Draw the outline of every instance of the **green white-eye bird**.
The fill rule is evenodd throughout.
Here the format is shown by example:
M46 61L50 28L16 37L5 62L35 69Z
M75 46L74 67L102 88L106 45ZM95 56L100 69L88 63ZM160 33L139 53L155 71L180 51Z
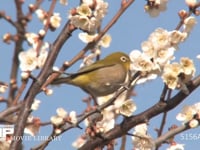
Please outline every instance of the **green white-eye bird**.
M88 93L95 97L104 96L111 94L118 90L125 82L129 76L130 64L130 59L128 55L122 52L116 52L109 55L103 59L96 62L88 66L86 66L80 69L77 73L71 74L69 76L65 77L60 77L54 80L51 84L55 85L64 83L66 84L70 84L79 87Z

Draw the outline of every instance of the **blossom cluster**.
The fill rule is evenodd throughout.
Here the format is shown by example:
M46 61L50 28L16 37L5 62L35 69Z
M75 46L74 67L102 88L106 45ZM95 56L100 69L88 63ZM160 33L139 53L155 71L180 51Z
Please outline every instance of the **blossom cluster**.
M41 124L40 126L41 121L39 117L35 117L31 115L30 114L27 120L27 124L25 128L24 133L28 134L32 136L35 136L39 131ZM41 101L37 99L34 99L34 101L31 106L31 111L34 111L38 110L40 105Z
M96 29L100 26L102 20L106 14L107 12L108 7L108 3L103 1L104 0L95 0L97 1L89 0L83 0L81 5L76 8L75 8L70 11L69 18L72 24L76 27L82 30L92 33L94 33Z
M101 111L101 119L98 120L94 122L89 117L85 119L85 124L88 129L87 128L86 134L79 137L74 141L72 145L76 148L80 148L88 139L96 134L100 134L105 133L114 128L116 121L117 116L122 115L126 117L127 117L131 116L136 109L136 105L133 101L132 99L126 99L126 93L122 93L113 103L114 104L110 105ZM104 104L111 99L114 95L115 94L111 94L106 96L100 97L97 98L97 103L100 105ZM93 131L92 132L90 128L92 126ZM84 137L86 136L87 138Z
M26 32L25 37L28 43L31 47L27 51L23 51L19 53L18 58L19 56L20 65L21 66L19 66L22 72L21 76L25 79L29 77L29 73L27 73L39 68L42 68L46 60L48 53L47 49L49 48L49 44L45 42L44 41L40 49L38 51L37 49L39 42L44 37L46 33L45 31L41 29L38 34L32 33L27 33ZM50 16L49 25L51 30L54 30L60 27L61 22L61 18L59 13L53 13L51 17ZM35 12L40 21L45 25L47 24L48 13L42 9L37 9ZM60 3L67 4L67 1L63 1ZM32 6L31 4L30 7Z
M42 68L46 60L48 53L47 49L49 46L46 42L41 48L39 52L39 53L35 50L37 49L31 48L26 51L24 51L20 52L18 58L19 56L20 65L21 66L19 66L22 71L32 71L38 68Z
M59 129L59 126L60 126L66 123L66 122L70 122L71 123L76 124L77 122L76 112L74 111L72 111L68 114L67 110L66 112L64 108L57 108L56 113L57 111L57 115L55 115L50 118L51 122L54 126L58 127L55 131L57 135L58 134L62 131Z
M147 0L147 3L144 8L145 9L145 13L146 12L152 17L157 17L160 13L161 12L165 11L166 9L166 7L168 0Z
M189 128L194 128L198 126L199 126L200 114L200 102L196 103L194 105L188 106L184 106L181 112L177 114L179 115L176 116L176 119L183 122L184 123L189 123L187 124L191 127Z
M27 120L27 124L24 130L24 133L28 134L32 136L34 136L38 134L41 126L41 121L39 117L35 117L30 115Z
M99 55L101 54L101 50L100 47L102 47L106 48L110 46L111 40L112 40L110 35L109 34L105 34L107 35L104 35L98 43L97 43L92 51L92 53L90 53L87 57L86 55L83 59L83 61L80 66L80 67L87 66L93 63L94 63L94 59ZM88 33L84 32L85 33L80 33L79 36L80 40L84 42L84 43L88 43L94 40L94 38L99 34L89 35Z
M183 89L184 84L191 80L195 73L195 69L194 64L192 60L186 57L182 57L179 63L175 62L172 62L175 58L174 54L176 50L178 50L180 43L185 41L192 29L196 22L195 17L187 17L184 22L184 26L182 31L172 30L174 31L168 31L164 29L160 28L156 29L149 37L148 40L143 42L141 46L143 51L135 50L130 53L131 65L131 70L133 74L138 71L142 72L142 77L136 83L142 83L147 81L150 79L155 79L158 75L162 78L164 83L171 89L179 88ZM116 119L119 114L127 117L131 116L136 109L136 105L132 100L128 100L125 98L126 93L122 93L113 103L113 104L107 107L101 112L102 116L102 120L95 122L95 129L97 133L105 133L115 127ZM143 148L148 149L152 149L154 146L153 139L144 131L148 130L138 131L136 127L135 135L140 137L134 137L133 142L136 149L141 149ZM104 104L113 97L113 94L97 98L98 105ZM83 33L78 36L85 41L89 42L97 35L90 35ZM88 140L82 136L75 141L73 145L77 148L79 148L78 143L81 145L85 143ZM85 120L87 128L91 126L90 120L87 119ZM89 60L94 56L91 54Z
M115 100L115 102L113 104L105 108L101 113L103 116L102 120L96 123L98 124L96 125L99 131L99 132L104 133L108 131L113 128L114 128L115 122L118 115L122 115L128 117L132 115L136 110L136 105L132 99L128 99L128 101L125 97L126 93L121 95ZM96 100L98 100L98 104L103 104L109 100L110 100L112 96L113 98L113 94L110 95L106 97L100 97Z
M172 62L175 58L174 54L176 50L177 50L180 43L185 41L193 27L196 23L196 21L194 17L189 17L185 19L183 31L176 31L178 30L168 31L167 30L160 28L156 29L149 37L147 41L145 41L141 44L142 50L142 51L137 50L133 50L130 54L130 58L132 62L131 67L131 69L134 73L141 70L143 78L142 78L136 82L138 83L142 83L148 81L146 80L154 79L158 76L161 76L163 80L167 85L170 89L181 88L186 83L193 77L195 73L195 69L194 64L192 60L186 57L184 57L180 59L180 63Z
M135 126L132 138L133 144L134 145L134 149L139 150L150 150L155 149L155 145L153 141L153 138L149 135L147 133L147 124L143 123L144 124L140 124L136 126Z
M61 18L59 13L53 13L51 17L50 18L49 23L51 31L52 30L54 30L60 27L61 23ZM47 24L48 13L42 9L37 9L36 12L35 12L40 21L45 25Z

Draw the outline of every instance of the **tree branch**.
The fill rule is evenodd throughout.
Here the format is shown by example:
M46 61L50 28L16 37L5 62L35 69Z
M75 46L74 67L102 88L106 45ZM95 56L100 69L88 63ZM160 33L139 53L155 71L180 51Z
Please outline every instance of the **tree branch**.
M113 129L106 133L101 136L105 138L101 138L97 137L96 138L89 140L78 150L92 150L99 146L103 146L107 144L109 141L117 138L120 137L126 133L132 128L138 124L143 123L148 120L160 114L160 113L169 111L175 107L179 104L196 89L196 88L200 86L200 75L197 77L196 77L188 87L190 94L188 95L187 95L182 92L181 91L169 100L165 102L160 101L145 111L137 115L127 118L120 124L115 126Z
M54 63L57 56L62 47L65 42L70 36L68 35L74 31L69 28L69 22L66 24L56 40L55 41L52 47L52 49L49 53L47 60L45 63L44 67L41 71L41 72L38 76L36 81L33 81L33 82L24 99L24 103L22 107L21 108L17 123L15 126L14 136L22 136L25 127L26 121L29 115L30 111L29 111L32 104L36 95L39 93L42 85L46 80L50 74ZM16 150L21 143L23 141L19 140L12 141L10 149L11 150ZM53 0L55 1L57 0Z

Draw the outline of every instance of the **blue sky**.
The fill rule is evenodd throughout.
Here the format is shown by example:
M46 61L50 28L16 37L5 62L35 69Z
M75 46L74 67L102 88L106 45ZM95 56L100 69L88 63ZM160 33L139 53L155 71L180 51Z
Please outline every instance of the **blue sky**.
M105 49L102 49L102 57L103 57L110 53L117 51L123 51L129 54L134 49L141 49L141 43L146 40L151 33L157 28L160 27L170 31L171 30L175 29L179 21L179 18L177 14L179 10L183 9L187 10L187 7L183 1L175 1L169 0L166 12L161 13L157 18L152 18L144 12L144 8L145 0L136 0L128 10L122 15L120 19L108 32L112 37L112 42L109 48ZM36 98L41 100L41 105L39 109L32 114L35 116L40 116L42 121L48 121L51 116L56 114L56 110L58 107L62 107L69 111L75 110L80 114L85 107L81 100L88 95L78 88L68 85L63 85L60 87L54 87L54 92L52 96L47 96L43 93L39 94ZM133 98L137 106L136 114L145 110L157 102L159 98L163 85L162 80L158 79L138 86L135 89L137 96ZM181 56L191 57L194 61L197 69L196 75L200 73L200 62L196 59L196 55L200 53L199 38L200 40L200 18L197 17L198 24L196 25L188 39L184 43L180 44L179 49L175 54L177 62ZM82 32L78 30L73 33L71 39L65 43L56 61L56 66L61 66L64 61L69 60L79 52L85 45L78 38L78 33ZM0 76L1 81L9 82L9 74L11 66L13 48L14 44L7 45L0 41L0 49L1 53L0 58L0 67L1 71ZM53 141L46 149L49 150L58 149L62 150L67 149L73 149L70 144L85 130L76 129L72 129L61 136L61 141ZM68 6L64 6L57 4L55 11L60 13L62 18L62 24L60 28L54 32L49 32L45 38L45 41L52 43L60 32L67 20L69 9L76 7L80 2L76 0L69 0ZM184 105L189 105L194 103L200 101L200 89L199 88L182 103L168 114L165 131L173 124L181 125L181 122L178 122L175 117ZM120 1L108 0L109 6L108 14L103 21L103 28L116 12L120 6ZM5 10L8 15L15 19L16 14L13 1L1 1L0 10ZM185 144L185 149L194 149L198 146L200 146L200 138L197 140L181 140L181 136L177 135L176 140L181 143ZM34 15L32 20L26 29L30 32L37 32L42 28L42 24L37 19L35 15ZM6 32L15 33L15 29L3 20L0 20L0 34L1 38ZM152 136L156 138L156 133L154 129L159 127L160 123L160 115L150 121L149 131ZM42 127L39 135L44 136L50 135L51 127ZM26 150L42 141L26 141L25 146ZM184 137L190 134L196 134L200 135L199 129L193 129L184 133ZM73 67L68 70L68 72L74 72L78 70L81 62L79 60ZM45 1L41 6L48 11L51 1ZM23 8L26 13L27 11L27 7L29 3L34 2L33 0L25 1ZM127 149L131 149L131 141L129 138L127 146ZM28 49L28 45L24 43L24 49ZM4 107L0 106L0 112ZM3 96L7 97L7 92ZM164 147L160 149L165 149L165 145ZM85 127L82 123L81 126Z

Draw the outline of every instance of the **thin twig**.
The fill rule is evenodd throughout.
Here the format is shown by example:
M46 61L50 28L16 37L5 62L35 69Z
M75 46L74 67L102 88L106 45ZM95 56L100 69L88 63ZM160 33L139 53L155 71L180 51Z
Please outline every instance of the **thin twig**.
M0 11L0 18L3 18L4 19L13 26L16 27L16 23L9 17L11 16L7 16L4 11Z
M186 130L191 129L188 124L186 124L181 126L180 126L170 130L161 136L156 139L155 138L155 142L154 140L156 146L158 146L162 144L162 143L166 141L170 138L173 137L178 134Z
M167 116L167 112L164 112L163 114L162 121L160 127L158 131L158 136L156 137L160 137L162 135L166 121ZM160 146L161 145L157 145L156 150L158 150Z
M184 20L188 17L192 15L193 11L189 10L189 11L186 17L182 18L180 18L180 20L178 24L175 29L175 30L179 30L183 25L184 24ZM200 8L200 2L197 2L197 3L194 7L193 9L196 10L199 6Z
M16 96L13 102L13 105L16 105L19 100L19 99L23 92L26 87L28 80L23 80L22 83L21 87L20 87Z
M160 101L163 101L164 103L165 99L167 92L168 88L166 84L164 84L163 90L160 97Z
M126 135L123 135L121 139L121 143L120 150L126 150L126 138L127 140Z
M9 115L14 113L19 110L22 105L21 103L19 104L18 104L14 106L12 106L4 110L5 111L0 112L0 121L2 117L2 119Z
M9 93L8 100L9 103L8 108L11 104L12 106L12 101L14 100L15 94L17 90L17 81L18 69L19 63L18 56L19 54L22 50L22 45L24 41L24 37L26 30L25 32L25 27L23 23L22 25L22 20L21 20L24 16L23 12L22 11L22 2L21 4L20 0L15 0L16 11L17 16L17 20L15 24L15 28L16 26L18 40L16 41L13 56L12 65L10 73L11 73L10 76Z

